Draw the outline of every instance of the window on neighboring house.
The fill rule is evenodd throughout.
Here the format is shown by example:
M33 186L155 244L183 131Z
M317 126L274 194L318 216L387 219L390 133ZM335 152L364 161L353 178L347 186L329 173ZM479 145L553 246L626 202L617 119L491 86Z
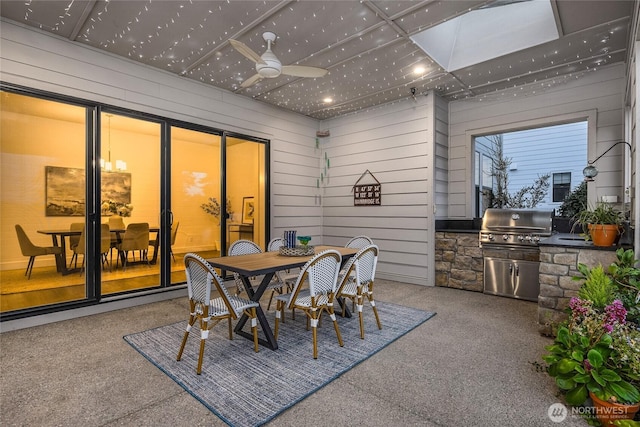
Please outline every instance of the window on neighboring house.
M565 172L563 173L553 173L553 202L563 202L570 192L571 188L571 172Z

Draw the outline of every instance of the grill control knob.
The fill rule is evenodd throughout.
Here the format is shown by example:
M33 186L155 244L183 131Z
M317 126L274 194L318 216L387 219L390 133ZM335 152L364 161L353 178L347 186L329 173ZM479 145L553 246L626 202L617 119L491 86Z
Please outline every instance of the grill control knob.
M519 235L517 238L521 243L524 239L524 236L523 235Z
M509 239L509 235L506 234L505 233L502 237L504 241L508 241Z
M528 242L532 241L530 240L532 239L530 235L526 235L528 236L525 236L525 240Z
M540 241L540 237L536 235L534 237L533 235L533 240L536 244L537 243Z
M488 233L488 237L487 235L489 241L494 241L495 239L494 235L490 233L489 235Z

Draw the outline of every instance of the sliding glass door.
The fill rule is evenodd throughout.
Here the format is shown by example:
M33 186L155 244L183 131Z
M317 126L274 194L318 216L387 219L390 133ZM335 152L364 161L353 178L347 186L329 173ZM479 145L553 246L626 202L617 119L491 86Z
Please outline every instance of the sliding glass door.
M221 136L215 133L172 126L171 131L171 209L173 222L171 238L172 267L171 283L184 283L186 279L182 257L188 252L195 252L206 258L220 255L223 237L221 231L225 206L221 194Z
M82 268L87 250L86 244L79 245L86 218L86 174L88 129L92 108L16 93L2 92L0 106L0 228L0 301L2 313L17 310L83 300L91 295L87 288Z
M160 287L161 247L160 231L161 193L161 123L115 113L105 110L101 115L101 126L100 179L101 183L100 200L101 223L108 224L110 234L111 244L107 255L110 268L102 272L101 291L102 295L106 295L156 287Z
M226 226L227 247L237 239L245 239L253 241L266 250L266 220L267 192L265 191L266 173L265 169L267 152L267 145L263 142L229 134L225 138L226 182L226 195L231 207Z
M93 105L43 93L2 86L0 108L0 233L0 316L4 320L57 311L112 299L186 283L182 257L188 252L195 252L207 258L226 254L229 244L240 238L252 240L265 249L268 226L268 141L98 104Z

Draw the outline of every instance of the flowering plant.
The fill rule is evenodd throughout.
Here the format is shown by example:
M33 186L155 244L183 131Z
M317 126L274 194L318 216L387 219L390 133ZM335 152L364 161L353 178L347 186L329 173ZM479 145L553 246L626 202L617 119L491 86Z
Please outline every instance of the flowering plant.
M211 215L219 221L220 214L221 208L219 203L215 197L209 197L207 203L201 204L201 207L206 213ZM234 214L231 206L231 202L229 198L227 198L226 207L226 213L229 215Z
M103 214L110 214L108 213L119 215L123 217L130 217L133 209L133 206L130 204L110 200L106 200L102 202L101 209Z
M589 392L604 400L619 403L633 404L640 401L640 332L626 323L626 310L620 300L615 300L601 310L596 309L592 301L573 297L569 304L571 315L567 325L559 328L554 344L545 348L551 353L542 357L549 364L548 372L555 380L559 388L566 392L566 401L572 405L581 405L586 399Z

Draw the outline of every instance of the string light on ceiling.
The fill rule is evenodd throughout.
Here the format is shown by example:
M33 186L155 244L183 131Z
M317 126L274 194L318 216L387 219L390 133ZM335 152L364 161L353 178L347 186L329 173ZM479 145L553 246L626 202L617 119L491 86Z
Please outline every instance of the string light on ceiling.
M355 111L410 98L408 88L415 87L422 93L435 92L447 100L469 99L479 101L536 95L584 76L602 67L626 61L631 15L624 8L625 2L607 2L607 18L590 27L565 32L559 41L508 54L504 58L448 73L438 66L410 40L412 35L477 9L453 2L440 3L400 2L235 2L229 1L205 2L194 0L175 2L149 0L132 2L110 1L96 2L92 10L85 10L83 1L46 2L28 1L3 3L2 16L7 17L7 10L16 9L15 15L8 17L76 41L225 90L236 91L243 80L255 73L252 66L242 61L228 44L230 38L239 39L258 51L263 44L262 33L269 30L286 37L287 42L277 47L283 63L328 68L329 74L304 86L295 78L261 83L240 94L322 119L333 117L340 111ZM575 12L574 2L562 1L555 13L570 15ZM528 2L514 1L493 5L492 13L500 7L520 7ZM323 94L339 93L340 97L332 103L322 102ZM78 35L68 34L74 28ZM602 18L594 13L593 20Z

